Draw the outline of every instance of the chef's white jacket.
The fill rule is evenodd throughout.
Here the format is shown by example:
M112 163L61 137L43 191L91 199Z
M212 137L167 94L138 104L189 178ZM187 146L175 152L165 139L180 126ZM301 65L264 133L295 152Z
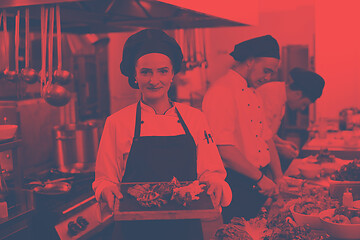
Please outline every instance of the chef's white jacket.
M192 107L180 103L176 103L163 115L156 114L153 108L141 102L141 120L142 120L140 136L172 136L186 134L176 114L175 105L189 130L195 142L197 150L197 172L199 181L220 181L223 185L224 195L222 201L228 205L231 200L231 190L224 180L226 176L226 172L204 115L201 111ZM125 170L127 160L133 140L135 128L136 108L138 104L133 104L108 117L105 124L98 151L95 174L95 180L93 184L93 188L95 192L96 199L100 199L101 192L108 184L119 184L123 177Z
M266 117L268 124L274 135L277 134L278 131L285 113L285 106L287 98L286 97L286 91L285 82L276 82L270 82L263 85L258 88L257 87L257 91L262 98L263 103Z
M254 88L249 88L245 79L239 74L233 70L229 70L226 75L217 80L205 95L203 102L203 109L214 135L215 141L217 145L232 145L239 149L244 155L247 160L257 168L264 167L270 163L270 157L269 148L266 141L272 138L272 132L267 125L263 109L263 104L260 97L257 94Z

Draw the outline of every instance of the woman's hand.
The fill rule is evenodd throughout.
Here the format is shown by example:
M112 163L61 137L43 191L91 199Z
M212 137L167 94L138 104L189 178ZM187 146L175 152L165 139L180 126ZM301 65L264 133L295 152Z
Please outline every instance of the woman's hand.
M263 176L263 177L257 184L258 187L260 188L259 193L260 193L269 197L273 196L278 194L278 190L277 186L272 180L265 176Z
M232 199L232 194L231 190L229 186L226 182L222 180L223 181L212 181L207 183L209 187L207 191L207 194L211 196L212 196L213 202L215 207L219 206L220 205L225 207L229 205Z
M118 186L116 185L109 185L104 188L101 194L101 198L106 202L109 208L110 208L113 212L114 208L115 197L122 200L123 196L120 191Z

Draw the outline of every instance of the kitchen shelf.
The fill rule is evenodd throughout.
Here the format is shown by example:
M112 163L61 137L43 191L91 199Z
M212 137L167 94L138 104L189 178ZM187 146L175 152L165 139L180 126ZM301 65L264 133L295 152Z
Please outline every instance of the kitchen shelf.
M9 142L0 143L0 152L7 150L16 148L17 146L18 148L21 143L22 143L22 139L17 139L13 140Z

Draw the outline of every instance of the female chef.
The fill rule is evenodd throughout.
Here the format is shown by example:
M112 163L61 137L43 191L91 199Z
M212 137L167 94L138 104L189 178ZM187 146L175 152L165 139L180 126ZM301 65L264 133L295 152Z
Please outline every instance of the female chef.
M208 194L213 195L216 203L225 206L229 205L231 198L231 191L228 185L224 180L226 175L220 156L214 143L205 118L201 111L186 105L170 101L167 94L174 75L180 71L183 55L180 47L174 39L161 30L145 29L129 37L124 46L123 57L120 67L122 74L128 77L129 84L132 88L139 89L141 93L140 101L113 114L107 118L99 148L96 166L96 176L93 188L97 199L105 201L112 210L115 198L122 198L119 188L119 182L149 182L170 181L174 176L181 181L192 181L198 179L209 183ZM170 221L150 221L120 222L123 239L202 239L202 236L196 236L194 229L200 229L200 220L174 220Z

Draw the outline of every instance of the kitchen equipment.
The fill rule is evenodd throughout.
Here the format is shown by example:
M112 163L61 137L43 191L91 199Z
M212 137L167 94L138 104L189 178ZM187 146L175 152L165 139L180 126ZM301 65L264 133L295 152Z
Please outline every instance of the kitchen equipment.
M128 192L128 188L133 186L137 184L147 184L145 183L121 183L120 188L123 198L120 203L116 197L115 201L114 220L116 221L131 220L144 220L187 219L212 219L220 215L220 211L218 207L214 207L212 197L205 192L203 192L198 195L199 199L197 200L191 201L191 203L185 207L181 205L175 201L170 201L160 207L149 208L141 206L134 197L130 196ZM156 184L156 182L153 182L149 184Z
M94 171L95 164L97 153L99 141L100 137L99 130L101 126L93 121L83 122L84 123L62 125L54 127L54 134L56 150L56 161L59 171L64 172L76 173L81 172L90 172Z
M35 213L33 219L33 232L35 236L30 239L60 239L78 239L84 237L80 239L103 239L94 237L98 234L112 222L111 213L104 211L100 215L98 209L98 204L95 198L92 188L92 183L94 180L94 173L78 173L74 174L68 173L62 173L55 169L51 169L44 172L40 172L26 178L25 181L31 183L35 180L44 183L48 182L55 183L66 179L71 180L71 190L63 194L58 194L54 195L34 193L34 197ZM69 225L76 224L80 216L80 222L84 223L84 218L89 224L83 228L74 237L70 231ZM24 184L26 188L32 189L31 184Z
M41 17L40 15L41 21L41 69L39 74L40 76L40 91L42 98L44 95L44 89L46 82L46 49L47 31L47 27L48 19L47 21L48 15L48 9L47 9L43 6L41 6Z
M58 69L54 71L54 79L56 83L63 85L68 84L73 78L73 74L68 71L64 70L62 70L62 59L61 36L61 31L60 12L60 7L57 3L56 8L56 16L57 36L57 43L58 63Z
M66 105L70 100L71 99L71 95L69 91L65 88L59 85L53 84L52 85L53 72L52 74L53 56L53 36L54 14L54 8L52 7L50 8L49 19L49 38L48 49L49 53L48 60L48 80L43 90L43 96L46 102L50 104L51 105L58 107Z
M360 125L360 121L359 123L357 119L360 118L357 116L360 116L360 110L356 108L346 108L342 110L341 110L339 114L339 129L342 130L351 130L353 129L355 125Z
M43 95L46 102L51 105L54 106L58 107L66 105L70 100L71 98L71 93L65 88L61 86L54 84L48 83L45 87L43 91Z
M69 182L56 181L58 182L53 182L47 183L46 182L44 186L38 186L33 189L36 193L40 194L51 195L57 195L67 193L71 190L71 184L67 183Z
M0 202L5 200L7 195L8 195L8 190L7 185L5 180L5 176L4 176L6 172L6 170L1 168L1 165L0 167Z
M74 179L74 177L66 177L68 178L63 177L65 178L60 178L53 180L39 181L41 180L29 182L28 185L38 186L42 186L43 188L46 184L50 184L59 182L66 181Z
M13 82L17 81L18 77L19 69L19 35L20 17L20 10L17 10L17 13L15 17L15 69L14 71L9 69L10 68L5 69L4 73L5 77L5 79L11 82ZM6 25L4 21L4 31L6 26ZM4 19L6 18L4 15Z
M312 179L319 178L320 176L321 169L319 165L315 164L312 164L306 163L299 166L298 165L298 170L299 168L301 174L307 179Z
M0 125L0 141L3 141L8 140L14 138L18 127L17 125Z
M295 221L299 226L303 226L307 224L312 228L315 229L322 229L322 222L321 222L318 214L313 215L309 215L298 213L295 211L294 210L294 206L296 205L294 205L290 207L290 210Z
M360 198L360 181L336 181L331 179L329 180L330 186L329 192L331 197L337 199L341 200L343 195L346 191L346 189L352 188L353 199L355 200L359 200Z
M32 68L29 67L29 8L26 8L25 13L25 69L24 67L21 71L21 79L27 83L30 84L32 84L38 81L39 77L37 71Z
M323 223L323 229L331 236L337 239L359 239L360 233L360 224L351 224L335 223L331 222L328 218L332 218L334 215L335 209L330 209L323 211L319 214L321 222Z
M3 46L3 50L5 62L3 69L1 69L0 75L0 79L5 79L5 70L6 72L9 68L9 57L8 53L9 49L9 38L7 28L7 14L5 8L1 13L0 20L0 24L1 26L1 21L2 19L3 27L3 33L4 39Z

